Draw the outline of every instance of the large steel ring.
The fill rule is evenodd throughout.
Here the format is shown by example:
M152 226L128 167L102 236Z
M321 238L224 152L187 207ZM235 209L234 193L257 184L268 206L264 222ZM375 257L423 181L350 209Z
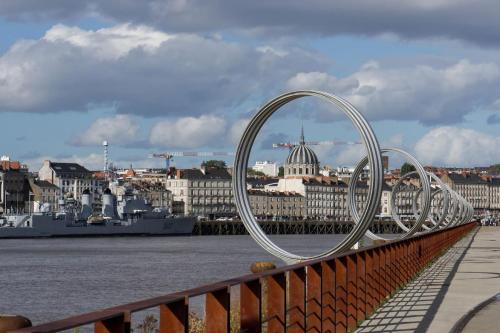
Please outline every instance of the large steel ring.
M376 214L380 200L383 181L383 169L380 148L376 137L368 122L355 107L345 100L337 96L328 93L317 91L295 91L278 96L263 106L251 120L247 126L238 145L234 163L233 190L236 205L243 223L251 236L260 246L270 253L289 263L318 258L347 250L362 238L369 227ZM357 130L366 148L370 165L370 184L368 196L368 203L361 216L351 232L336 246L320 254L312 256L302 256L288 252L272 242L259 226L252 212L246 189L246 182L247 166L251 149L258 133L269 117L284 105L292 101L307 96L318 97L332 103L349 118Z
M384 148L381 153L392 152L402 154L406 161L413 165L416 169L420 177L424 193L423 198L424 203L422 209L422 211L415 224L411 228L407 228L401 221L398 216L394 217L393 218L400 228L406 232L399 238L406 238L411 236L417 232L427 217L430 209L431 201L431 191L430 182L426 172L417 159L407 152L398 148ZM358 179L367 163L367 159L365 156L357 165L351 177L348 190L347 203L351 216L355 224L359 224L360 220L358 210L356 206L356 180ZM389 239L375 234L369 230L366 230L366 236L375 240L389 240ZM403 178L402 176L399 181L395 184L394 188L399 185ZM394 211L394 203L392 203L392 211ZM394 194L390 200L394 201Z

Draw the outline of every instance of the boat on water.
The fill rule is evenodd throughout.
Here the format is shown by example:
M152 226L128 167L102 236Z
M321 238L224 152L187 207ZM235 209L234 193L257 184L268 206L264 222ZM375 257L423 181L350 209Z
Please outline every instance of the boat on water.
M183 217L173 216L167 209L151 207L145 200L132 195L126 197L117 203L116 197L106 188L102 197L102 211L97 214L93 211L89 191L83 193L81 203L65 202L61 205L62 209L57 213L42 212L29 215L16 215L6 216L0 219L0 239L5 238L63 237L93 236L162 235L188 235L192 233L196 217Z

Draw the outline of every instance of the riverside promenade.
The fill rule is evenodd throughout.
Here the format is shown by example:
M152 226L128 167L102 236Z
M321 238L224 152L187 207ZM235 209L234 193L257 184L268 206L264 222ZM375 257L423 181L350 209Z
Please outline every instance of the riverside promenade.
M475 308L480 304L500 292L500 227L481 227L461 240L418 277L377 310L369 319L363 322L356 332L499 332L500 322L500 317L498 313L494 316L486 309L475 314Z

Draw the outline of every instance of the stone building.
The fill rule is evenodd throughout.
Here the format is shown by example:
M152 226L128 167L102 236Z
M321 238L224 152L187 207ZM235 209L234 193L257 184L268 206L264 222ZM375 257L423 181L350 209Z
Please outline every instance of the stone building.
M173 204L178 210L179 202L183 203L185 215L191 215L204 216L210 218L215 218L221 216L235 216L237 213L232 192L232 180L231 176L226 169L220 168L207 168L203 167L199 169L189 169L177 170L174 178L167 179L166 184L167 190L171 191L173 198Z
M30 199L31 203L30 212L54 212L58 211L58 201L61 195L60 190L57 186L45 180L41 180L29 179L29 184L32 195Z
M101 193L104 186L103 181L95 178L92 172L77 163L69 163L53 162L49 160L45 160L38 174L39 179L47 181L57 186L60 190L61 195L71 194L78 201L80 201L82 192L87 189L93 194ZM94 199L98 196L94 195Z
M0 160L0 211L7 213L15 213L17 212L22 213L27 210L26 204L29 200L28 171L27 166L23 165L18 161L11 161L7 156L3 156Z
M274 192L259 190L248 190L248 195L253 214L259 219L265 219L269 220L273 219L282 220L298 220L304 218L305 198L301 195L294 192L282 192L272 191Z
M391 197L392 199L391 193L392 195L392 189L388 184L384 182L383 184L382 191L381 203L380 212L379 212L381 217L389 217L391 216L392 208Z
M490 182L489 183L489 209L498 212L500 211L500 178L491 178Z
M465 199L477 210L482 210L489 209L490 205L490 188L488 182L476 174L466 173L446 173L442 175L441 179Z

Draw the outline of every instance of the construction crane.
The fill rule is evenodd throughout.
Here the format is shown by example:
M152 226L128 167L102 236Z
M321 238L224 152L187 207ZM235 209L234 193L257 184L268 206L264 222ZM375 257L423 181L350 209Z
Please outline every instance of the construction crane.
M194 152L190 151L188 152L173 152L155 153L151 154L151 158L161 158L165 159L167 174L170 167L170 163L174 157L214 157L235 156L234 152Z
M304 142L304 144L309 145L352 145L361 144L361 142L349 141L307 141L309 142ZM299 142L283 142L281 143L273 143L272 146L274 148L286 148L291 149L296 146L300 144Z

